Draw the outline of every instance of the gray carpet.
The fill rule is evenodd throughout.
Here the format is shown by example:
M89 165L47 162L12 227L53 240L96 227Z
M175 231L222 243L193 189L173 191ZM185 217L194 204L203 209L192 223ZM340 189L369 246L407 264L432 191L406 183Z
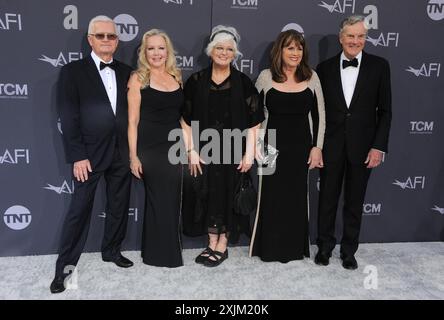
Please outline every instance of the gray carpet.
M356 256L359 266L358 270L352 271L341 268L338 249L335 250L328 267L316 266L311 258L286 264L261 262L258 258L247 258L248 247L237 247L229 249L230 258L217 268L208 268L194 263L194 257L201 251L196 249L184 250L185 267L173 269L158 268L145 265L141 262L140 253L135 251L125 252L126 256L135 262L135 266L129 269L120 269L113 264L102 262L98 253L83 254L78 265L78 289L72 289L56 295L50 295L49 284L52 279L56 255L0 258L0 299L274 299L444 299L444 243L436 242L418 243L362 244ZM372 277L377 270L377 289L366 289L367 278L369 269ZM317 249L312 246L312 258Z

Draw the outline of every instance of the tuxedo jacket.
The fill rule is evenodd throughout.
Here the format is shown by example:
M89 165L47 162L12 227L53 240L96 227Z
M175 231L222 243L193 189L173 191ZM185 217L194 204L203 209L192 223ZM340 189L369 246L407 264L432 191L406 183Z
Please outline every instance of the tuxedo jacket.
M319 64L317 70L321 83L325 101L326 125L323 153L324 161L329 162L335 162L342 158L344 150L349 161L356 164L364 163L370 149L374 148L384 152L388 152L388 143L391 118L391 95L390 70L388 62L383 58L363 52L358 76L352 99L349 108L347 107L342 88L340 66L341 53Z
M106 169L113 159L115 148L118 147L122 160L129 164L129 156L127 134L128 119L127 94L127 84L131 71L129 66L117 61L115 69L117 89L116 115L113 110L98 70L91 55L78 61L72 62L62 67L59 80L58 97L59 111L63 134L63 138L67 162L72 163L80 160L89 159L91 163L93 171L98 171Z

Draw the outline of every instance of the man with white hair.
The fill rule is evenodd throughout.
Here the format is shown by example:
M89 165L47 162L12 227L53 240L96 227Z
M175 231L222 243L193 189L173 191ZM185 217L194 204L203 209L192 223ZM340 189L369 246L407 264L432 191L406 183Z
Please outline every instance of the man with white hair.
M128 120L126 87L131 71L130 67L114 59L113 55L117 48L118 38L114 21L107 16L97 16L90 21L88 31L88 41L93 51L88 57L65 65L61 70L59 81L58 102L60 117L63 130L63 138L67 162L73 163L74 193L63 226L55 275L50 287L51 293L58 293L65 290L64 282L69 272L76 266L84 247L87 238L97 184L103 175L105 179L107 197L105 227L101 249L103 260L124 268L132 267L133 263L121 254L121 244L125 236L127 227L131 177L128 157L127 126Z

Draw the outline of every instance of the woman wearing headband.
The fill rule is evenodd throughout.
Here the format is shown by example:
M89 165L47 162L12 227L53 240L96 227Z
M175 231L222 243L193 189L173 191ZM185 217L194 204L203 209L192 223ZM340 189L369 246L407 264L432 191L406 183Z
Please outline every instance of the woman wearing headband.
M185 139L189 162L189 167L194 190L188 190L185 186L183 197L184 233L190 235L208 234L209 242L207 248L197 257L195 261L209 267L219 266L228 256L228 239L232 243L237 241L241 232L249 233L249 217L237 215L233 212L234 190L242 173L248 172L254 160L255 144L255 132L264 118L263 107L257 91L249 78L231 65L241 54L238 49L240 37L235 28L220 25L213 28L206 51L211 60L210 67L193 74L185 84L185 102L182 118L186 134ZM230 147L232 139L223 139L223 131L237 129L244 132L246 140L240 148ZM209 142L204 137L203 131L217 133L217 137ZM214 146L219 145L207 153L210 143ZM198 200L194 202L189 200L194 196Z

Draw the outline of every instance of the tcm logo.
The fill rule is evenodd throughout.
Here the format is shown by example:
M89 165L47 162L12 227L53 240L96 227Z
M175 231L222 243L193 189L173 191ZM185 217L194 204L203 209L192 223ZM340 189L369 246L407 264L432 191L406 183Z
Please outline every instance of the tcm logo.
M411 128L410 129L410 133L413 134L431 134L433 133L433 129L434 123L433 121L428 122L424 121L410 121Z
M120 14L114 18L114 21L117 27L117 32L119 36L119 40L126 42L133 40L137 36L139 29L138 23L137 22L133 16L126 14Z
M42 188L53 191L60 195L61 194L63 193L68 194L73 194L74 192L74 180L73 182L72 180L70 185L65 179L61 186L55 186L47 183L47 186Z
M250 59L239 59L241 60L234 61L233 64L236 68L237 69L242 72L245 73L253 74L254 72L254 60Z
M427 64L425 63L419 68L414 68L410 66L409 67L409 68L405 70L412 73L417 77L432 77L434 76L439 77L440 75L440 71L441 63L438 63L434 62L436 63L431 63Z
M29 149L14 149L10 151L10 150L6 149L2 154L0 152L0 164L24 164L22 163L29 164L30 162L30 156Z
M258 0L232 0L232 4L231 8L234 9L251 9L256 10L258 7Z
M412 190L420 189L424 189L425 185L425 176L416 176L414 177L408 177L406 181L404 182L397 180L391 184L393 184L398 186L402 189L414 189Z
M399 37L399 33L391 32L389 32L385 34L381 32L381 34L377 37L373 38L367 35L367 39L365 39L376 47L379 46L388 47L392 46L394 47L398 47Z
M436 211L440 214L443 215L444 215L444 208L439 207L436 205L432 208L430 209Z
M5 13L4 16L0 16L0 30L15 30L22 31L22 23L21 14L9 13Z
M28 97L28 85L26 84L1 83L0 83L0 98L22 99L27 99Z
M134 222L137 222L138 220L138 208L129 208L128 211L128 216L132 217L134 218ZM106 218L106 212L101 212L98 216L101 218Z
M432 20L438 21L444 19L444 0L430 0L428 3L427 8L427 12L429 16Z
M380 215L381 213L381 203L376 204L372 203L373 204L368 203L363 205L363 214L366 215Z
M177 4L179 5L183 5L185 1L183 0L163 0L163 2L168 4L169 3ZM185 2L189 2L190 5L193 5L193 0L189 0Z
M82 52L68 52L65 54L62 53L64 52L60 52L57 57L53 58L47 56L42 54L41 58L38 59L38 60L46 62L50 64L54 67L64 66L65 65L71 62L79 60L83 58L83 56Z
M283 27L281 31L294 30L304 35L304 31L302 27L299 24L295 23L289 23Z
M182 70L193 70L194 64L194 57L192 56L176 56L176 57L177 66Z
M7 209L4 214L4 222L10 229L15 230L22 230L26 228L30 225L32 218L31 212L25 206L16 205Z
M335 0L334 3L330 4L323 1L320 1L322 2L317 5L326 9L331 13L335 12L344 14L345 13L354 13L355 11L355 0Z

